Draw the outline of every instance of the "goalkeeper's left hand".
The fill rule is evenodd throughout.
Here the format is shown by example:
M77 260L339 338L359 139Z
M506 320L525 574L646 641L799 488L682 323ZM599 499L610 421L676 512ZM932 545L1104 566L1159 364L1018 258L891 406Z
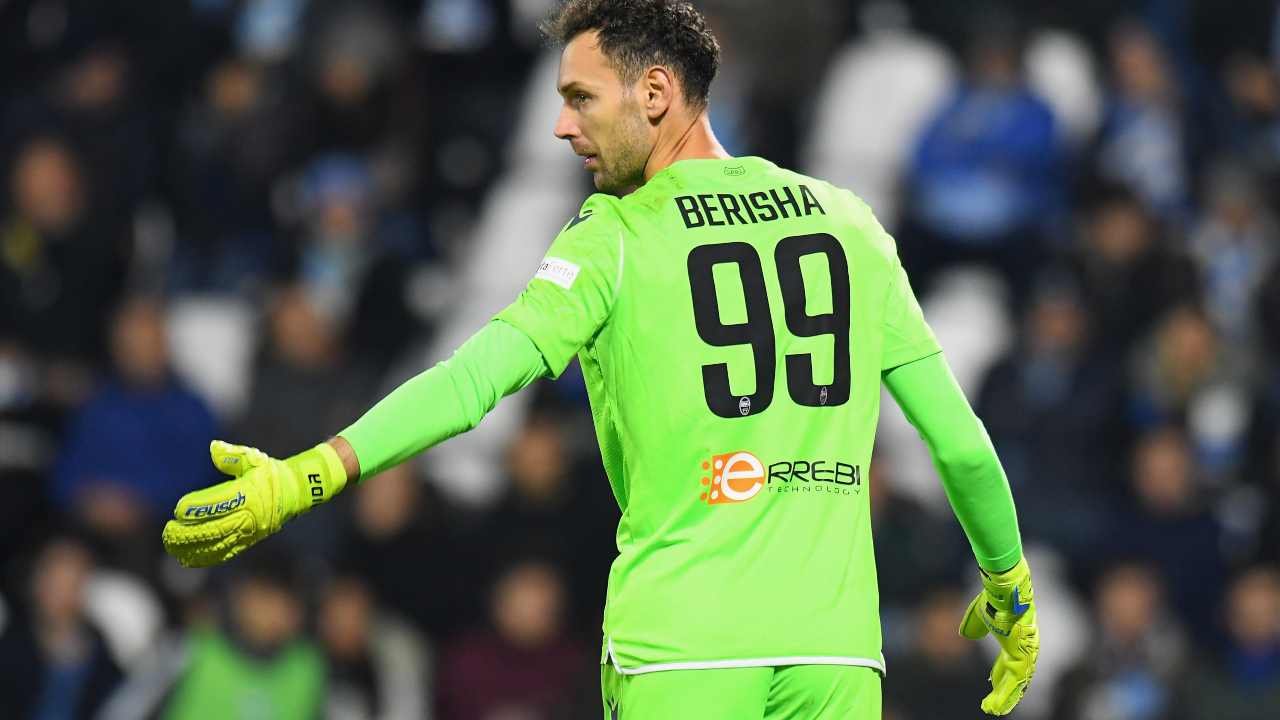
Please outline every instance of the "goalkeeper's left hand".
M162 534L163 544L168 552L187 567L203 567L225 562L282 527L287 521L330 499L346 486L347 475L336 449L325 443L282 461L271 457L254 448L215 441L209 447L214 466L236 479L186 494L178 503L174 512L175 518L167 523Z
M1040 645L1036 620L1036 610L1029 568L1024 557L1011 569L1003 573L990 573L981 569L983 589L970 604L960 625L960 634L975 641L990 633L994 635L1001 649L990 676L993 691L981 702L981 710L992 715L1007 715L1026 693L1035 671Z

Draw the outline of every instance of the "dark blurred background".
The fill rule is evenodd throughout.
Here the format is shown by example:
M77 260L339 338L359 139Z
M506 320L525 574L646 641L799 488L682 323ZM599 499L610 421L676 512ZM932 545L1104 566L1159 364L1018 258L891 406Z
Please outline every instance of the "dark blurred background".
M341 429L390 388L441 358L517 294L555 233L590 190L574 155L554 138L556 51L542 48L535 27L553 0L0 0L0 714L7 718L599 718L599 624L617 510L600 466L581 378L573 372L508 399L480 428L345 494L224 569L184 571L162 553L158 529L183 492L217 481L206 451L215 436L289 456ZM894 233L927 315L1006 465L1039 593L1044 650L1034 686L1014 717L1054 720L1224 720L1280 718L1280 156L1280 8L1274 0L997 3L705 0L726 57L713 93L712 124L731 153L756 154L855 190ZM887 656L886 717L901 720L977 718L993 647L960 640L955 629L973 585L972 557L916 434L887 398L871 483Z

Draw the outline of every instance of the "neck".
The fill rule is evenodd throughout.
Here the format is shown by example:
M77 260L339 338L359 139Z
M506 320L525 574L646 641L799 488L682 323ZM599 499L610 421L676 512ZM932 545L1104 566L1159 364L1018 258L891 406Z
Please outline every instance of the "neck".
M675 133L660 132L656 143L645 166L644 178L646 182L663 169L678 161L688 159L722 159L732 157L721 145L714 135L707 112L703 111L697 114L690 123L675 126Z

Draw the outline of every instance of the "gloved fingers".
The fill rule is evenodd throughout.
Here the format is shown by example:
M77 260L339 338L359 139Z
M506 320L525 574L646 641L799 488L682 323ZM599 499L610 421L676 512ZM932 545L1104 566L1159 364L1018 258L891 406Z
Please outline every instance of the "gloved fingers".
M189 567L208 567L228 561L255 543L238 538L230 538L227 542L221 543L216 547L194 554L185 561L179 560L183 565Z
M175 520L169 521L162 532L162 540L167 551L186 566L204 566L221 561L223 555L254 534L255 526L252 515L245 511L234 515L196 523L186 523Z
M980 639L988 634L989 629L980 614L986 610L985 592L980 592L969 605L962 619L959 629L960 635L973 640Z
M1008 714L1022 698L1030 681L1030 677L1023 674L1020 669L1009 663L1007 657L1003 653L996 663L991 678L993 691L981 702L981 709L988 714L1000 716Z
M234 480L230 480L222 483L188 493L181 498L175 507L174 519L187 523L197 522L222 516L241 507L247 501L243 492L244 485Z
M192 552L221 541L236 530L230 522L231 518L221 518L198 523L186 523L176 520L169 520L162 531L162 540L166 548L171 551Z
M266 464L269 458L266 454L255 448L242 445L235 445L218 440L210 442L210 453L213 463L218 470L228 475L239 477L252 468Z

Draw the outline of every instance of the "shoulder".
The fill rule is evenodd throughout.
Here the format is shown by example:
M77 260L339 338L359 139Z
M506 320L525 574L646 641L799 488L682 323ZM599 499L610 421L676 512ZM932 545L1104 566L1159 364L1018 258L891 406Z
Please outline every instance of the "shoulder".
M561 230L560 236L583 236L615 231L621 224L621 216L620 199L601 193L594 193L583 202L576 215L568 220Z
M588 197L575 215L567 220L547 252L535 278L549 280L567 290L571 287L581 271L593 272L602 277L613 278L620 263L625 225L620 213L618 198L598 193Z
M837 215L850 227L857 231L862 240L870 244L878 253L888 256L896 253L896 246L891 236L885 231L869 204L853 192L821 179L808 176L793 171L780 169L780 173L787 177L789 183L801 186L808 192L815 194L829 213Z

